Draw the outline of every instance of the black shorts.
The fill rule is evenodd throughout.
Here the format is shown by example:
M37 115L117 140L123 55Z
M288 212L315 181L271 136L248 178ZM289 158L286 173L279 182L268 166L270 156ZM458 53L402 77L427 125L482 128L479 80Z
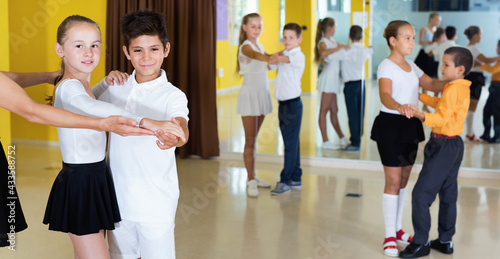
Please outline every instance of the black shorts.
M415 161L418 148L418 143L426 139L425 138L422 124L420 120L416 118L409 119L402 115L380 112L374 122L371 133L371 139L376 141L381 160L384 166L399 167L413 165Z
M484 73L476 72L471 72L466 76L465 75L464 79L471 81L470 92L470 99L480 100L479 99L481 94L482 88L485 84L485 78L483 74Z
M377 149L378 149L382 164L385 166L394 167L400 167L412 165L415 163L416 157L418 150L418 144L412 143L395 143L381 142L377 142Z

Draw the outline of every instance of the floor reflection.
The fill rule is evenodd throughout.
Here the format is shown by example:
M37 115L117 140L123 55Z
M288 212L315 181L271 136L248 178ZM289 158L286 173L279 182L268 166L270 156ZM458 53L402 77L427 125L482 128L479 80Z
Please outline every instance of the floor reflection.
M246 198L246 175L242 161L222 160L203 160L191 158L177 160L180 196L176 219L176 248L177 258L181 259L289 258L385 258L381 247L384 236L382 209L383 174L356 170L326 168L303 166L303 188L277 197L270 196L270 189L260 189L259 198ZM17 186L29 227L16 235L16 252L0 248L0 258L73 258L72 246L66 234L50 231L41 222L50 188L58 172L58 168L44 169L61 163L59 149L33 146L17 145ZM454 259L485 258L497 258L497 252L495 248L500 241L500 203L500 180L488 180L459 178L458 215L456 233L454 237L455 248ZM280 164L258 162L256 166L258 176L264 181L275 183L279 178ZM403 228L412 233L411 212L411 195L406 195ZM437 219L438 199L431 208L432 226L430 237L437 238ZM451 256L432 252L430 259L449 258ZM412 174L408 186L409 191L413 188L417 175ZM361 197L351 197L346 194L361 194Z

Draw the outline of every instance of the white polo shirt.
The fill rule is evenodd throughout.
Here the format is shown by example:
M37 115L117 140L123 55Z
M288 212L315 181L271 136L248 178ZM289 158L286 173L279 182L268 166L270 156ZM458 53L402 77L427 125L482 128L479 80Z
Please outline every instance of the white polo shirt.
M289 57L290 63L280 63L277 65L269 65L272 70L278 69L277 79L276 77L274 92L275 98L279 101L284 101L296 98L301 95L301 78L303 74L305 66L305 57L301 50L299 46L291 50L284 50L283 55Z
M155 136L134 136L124 137L111 133L109 143L109 158L119 206L122 219L139 222L174 222L179 194L178 181L175 157L175 147L167 150L158 149ZM161 76L154 80L140 84L135 81L135 70L124 85L108 86L102 82L93 88L93 92L102 94L98 99L111 103L145 117L157 120L170 120L174 117L181 117L188 120L187 98L183 92L168 81L165 73L162 69Z
M363 74L364 70L363 70L366 60L372 56L373 52L373 48L368 48L364 46L359 42L355 42L350 45L351 49L347 50L346 55L350 58L341 61L342 73L342 77L344 82L355 81L360 80L364 78Z

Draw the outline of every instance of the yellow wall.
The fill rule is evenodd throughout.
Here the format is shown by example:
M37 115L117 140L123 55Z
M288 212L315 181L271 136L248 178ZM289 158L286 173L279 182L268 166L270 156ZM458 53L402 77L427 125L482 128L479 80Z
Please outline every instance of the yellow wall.
M105 55L106 1L92 0L83 1L71 0L50 0L46 1L34 0L8 0L8 18L11 41L10 46L10 70L18 72L49 71L60 69L60 58L55 54L54 47L56 40L56 33L58 25L69 15L78 14L91 18L101 26L103 45L100 63L92 75L92 84L96 83L105 76ZM12 138L57 141L57 134L55 128L27 122L23 117L12 114ZM27 89L28 94L36 101L43 103L47 95L52 95L53 87L45 84Z
M236 59L238 50L238 46L230 44L231 37L228 36L228 40L218 40L216 44L216 69L223 68L224 72L224 76L221 78L217 76L216 86L218 90L241 84L243 78L236 73ZM279 0L269 0L264 3L262 2L259 7L259 13L263 18L263 31L258 41L264 46L265 51L270 54L277 52L283 49L283 47L279 40L279 33L280 29L279 20ZM231 12L229 10L234 7L233 0L228 0L228 16ZM276 78L276 71L270 71L268 74L270 78ZM231 33L231 28L229 28L227 33ZM228 17L228 21L230 21L230 17Z
M302 79L302 91L306 93L316 92L317 72L317 66L313 60L314 55L316 26L313 25L316 23L317 4L317 0L286 0L286 23L294 22L302 26L306 26L308 28L302 32L303 42L299 45L306 58L305 70Z
M0 70L9 70L9 38L7 37L8 33L8 22L9 24L8 16L8 1L0 1L0 35L3 35L0 38ZM10 117L11 119L10 112L4 109L0 109L0 139L4 147L6 147L10 145L11 140Z

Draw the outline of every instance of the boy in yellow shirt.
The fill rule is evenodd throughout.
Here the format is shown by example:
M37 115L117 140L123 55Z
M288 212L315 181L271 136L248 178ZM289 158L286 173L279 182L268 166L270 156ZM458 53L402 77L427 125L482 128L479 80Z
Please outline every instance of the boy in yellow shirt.
M424 125L432 127L431 137L424 149L424 163L412 193L412 221L415 233L412 242L398 255L402 258L415 258L428 255L431 247L445 254L453 253L452 237L455 232L457 194L458 196L457 178L460 165L463 157L464 145L460 136L463 130L463 126L470 103L470 88L471 82L462 78L469 73L473 63L473 58L471 52L465 48L459 47L450 47L443 53L441 70L444 80L451 80L444 88L441 98L430 96L426 94L421 94L420 99L423 103L435 109L435 113L420 113L417 106L413 107L413 116L422 120ZM432 241L428 241L431 222L429 208L438 193L440 198L438 226L439 238Z

